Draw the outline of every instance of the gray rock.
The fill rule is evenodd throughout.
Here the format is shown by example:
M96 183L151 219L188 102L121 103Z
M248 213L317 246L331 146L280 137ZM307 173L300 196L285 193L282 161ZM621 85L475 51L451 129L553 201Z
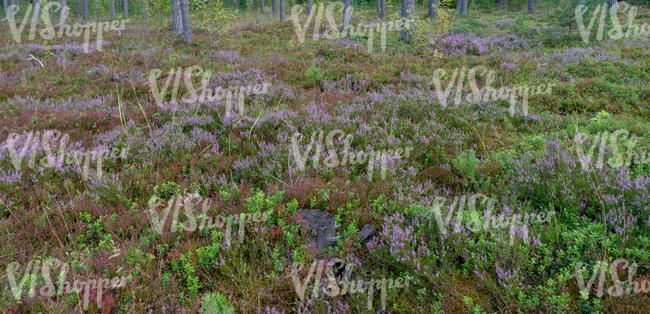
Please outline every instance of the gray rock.
M297 212L295 217L297 222L311 234L315 233L316 235L311 244L316 248L321 251L338 241L339 237L336 236L336 228L339 227L335 220L333 215L323 211L315 209L308 209L304 210L301 210Z
M360 242L363 243L369 240L375 232L377 230L370 224L366 224L362 229L360 232L359 237L360 235Z

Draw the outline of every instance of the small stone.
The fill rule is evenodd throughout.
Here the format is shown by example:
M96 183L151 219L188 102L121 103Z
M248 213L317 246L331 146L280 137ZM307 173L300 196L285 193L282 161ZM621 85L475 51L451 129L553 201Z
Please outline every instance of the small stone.
M377 230L370 224L366 224L362 229L360 232L359 237L360 235L360 243L363 243L369 240L375 232Z
M333 215L323 211L315 209L305 209L297 212L295 218L298 223L309 232L314 231L316 232L316 237L312 241L312 245L316 248L321 251L325 249L337 241L336 232L337 225Z

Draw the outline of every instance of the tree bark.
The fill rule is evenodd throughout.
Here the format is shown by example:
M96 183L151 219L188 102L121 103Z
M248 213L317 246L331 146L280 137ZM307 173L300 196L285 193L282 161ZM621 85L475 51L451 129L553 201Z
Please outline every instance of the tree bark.
M461 11L462 4L463 0L456 0L456 9L455 9L457 13L460 13Z
M608 0L607 5L609 10L610 9L617 3L617 0Z
M123 7L124 13L124 17L126 20L129 16L128 4L128 0L123 0Z
M307 6L307 14L309 15L311 12L312 7L312 3L311 0L306 0Z
M3 0L3 5L5 16L6 18L8 15L8 9L9 3L8 5L8 0Z
M351 0L344 0L343 20L343 26L344 28L349 25L350 25L351 20L352 10Z
M38 23L41 13L41 7L40 0L33 0L34 10L34 20Z
M69 8L67 4L67 0L61 0L60 17L60 26L65 26L67 21L67 13L69 12ZM66 9L67 7L67 11Z
M181 13L183 29L183 38L185 43L191 43L192 41L192 35L190 18L189 11L189 4L188 0L180 0Z
M436 9L439 5L439 0L429 0L428 3L428 16L432 18L437 16L437 12Z
M498 9L502 10L506 7L505 6L504 0L499 0L498 5Z
M277 16L278 14L278 0L273 0L272 3L272 16Z
M264 11L265 10L264 1L265 0L260 0L260 7L261 11Z
M408 20L413 12L414 11L412 7L412 0L402 0L401 11L401 17L404 19ZM400 37L405 40L411 39L410 38L410 29L406 29L406 24L405 22L403 28L400 33Z
M172 15L174 30L175 33L179 35L183 33L183 27L181 13L180 4L180 0L171 0L172 6Z
M462 0L461 13L462 15L466 15L467 13L468 0Z
M381 11L381 0L377 0L376 3L376 13L378 13L378 15Z
M148 20L149 16L149 5L148 0L143 0L142 17L144 21Z
M535 0L529 0L528 3L528 14L533 14L535 10Z
M115 0L110 0L110 15L111 19L115 19L116 17Z
M286 16L285 7L285 0L280 0L280 9L279 7L280 13L280 21L283 22L285 21L285 14Z
M382 20L385 19L386 13L386 0L380 0L381 2L381 8L380 17Z
M83 21L88 21L88 7L87 0L83 0Z

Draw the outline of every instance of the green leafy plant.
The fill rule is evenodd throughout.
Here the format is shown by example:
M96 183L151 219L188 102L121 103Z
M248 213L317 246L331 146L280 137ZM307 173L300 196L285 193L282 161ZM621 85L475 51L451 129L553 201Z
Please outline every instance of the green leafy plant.
M215 293L211 292L204 295L201 300L203 313L218 314L230 314L234 313L234 308L230 305L225 297L220 293Z
M479 159L477 158L474 150L469 150L469 151L456 157L452 162L454 167L459 171L460 171L463 176L471 180L475 180L479 163L480 163Z

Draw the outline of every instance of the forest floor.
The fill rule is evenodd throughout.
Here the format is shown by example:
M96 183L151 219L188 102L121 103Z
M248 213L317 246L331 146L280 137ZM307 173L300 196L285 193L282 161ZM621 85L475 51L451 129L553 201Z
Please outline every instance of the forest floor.
M589 43L549 15L471 12L467 18L454 17L444 33L421 34L409 42L399 41L399 31L388 31L385 52L376 36L372 54L366 50L367 35L341 40L313 39L310 26L304 43L299 41L290 18L285 23L251 14L215 27L197 23L192 44L185 45L166 23L128 22L124 31L104 33L103 49L83 52L83 37L27 40L27 29L18 45L5 22L0 25L0 253L1 308L11 312L105 312L160 313L233 308L237 313L321 312L377 312L383 307L395 313L468 312L648 312L648 293L627 293L626 287L650 277L650 83L650 34L636 38L597 40L594 29ZM226 97L193 104L173 104L173 90L178 78L179 96L201 85L202 75L184 71L194 65L213 74L204 82L215 92L221 87L267 86L227 111ZM625 292L620 297L607 291L618 287L608 272L602 296L598 296L599 278L581 295L576 268L582 265L584 281L591 279L600 260L606 265L620 258L639 265L635 273L615 268ZM313 230L309 231L296 214L304 209L318 209L331 214L337 223L332 246L324 250L315 249ZM472 231L472 215L457 215L466 205L483 216L489 208L507 222L516 215L543 214L542 218L503 228L488 223ZM509 97L472 100L472 93L487 87L529 87L527 113L520 97L512 109ZM125 282L101 290L89 283L77 292L48 294L61 277L67 281L125 277ZM343 293L328 285L346 281L392 281L393 287ZM312 264L341 258L348 269L342 274ZM373 10L366 9L351 22L376 21ZM356 164L343 164L344 148L356 152ZM649 10L641 9L635 23L650 23ZM308 142L323 132L322 152ZM367 161L370 151L395 151ZM361 239L366 225L376 228L369 239ZM104 149L113 150L114 155L90 156ZM240 217L232 225L217 217ZM470 70L475 69L476 86L471 85ZM305 266L292 273L294 262ZM51 278L42 271L49 264ZM397 20L396 11L385 20ZM315 290L314 277L322 277ZM456 83L465 74L464 86Z

